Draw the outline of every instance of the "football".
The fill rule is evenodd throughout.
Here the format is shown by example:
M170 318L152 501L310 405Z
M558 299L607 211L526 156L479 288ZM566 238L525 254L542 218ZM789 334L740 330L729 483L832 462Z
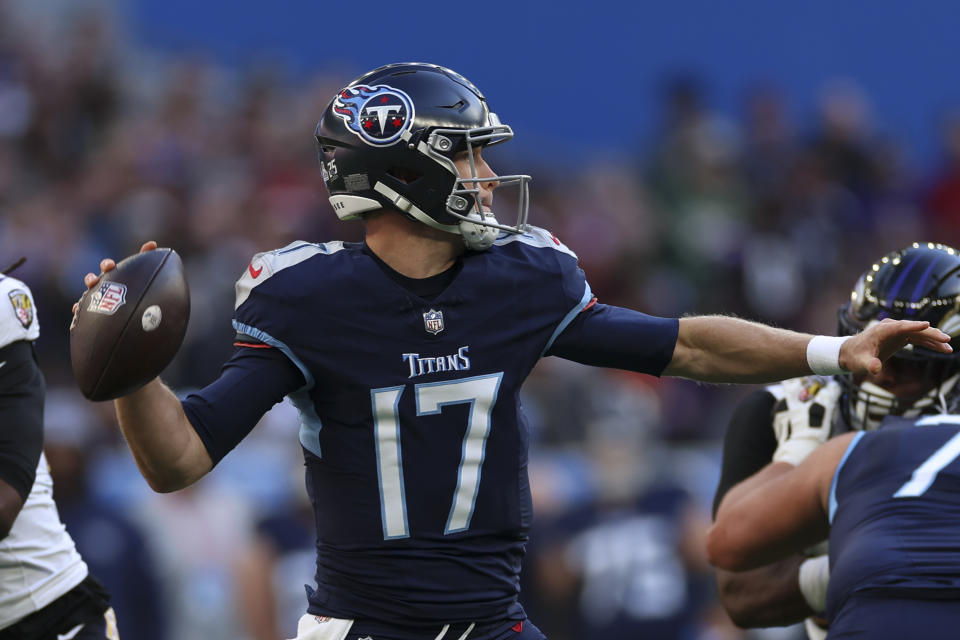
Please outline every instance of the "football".
M73 375L84 396L95 401L117 398L136 390L158 375L169 364L183 341L190 313L189 290L180 256L172 249L162 248L133 255L119 262L114 269L102 275L96 286L86 291L80 299L70 330L70 347Z

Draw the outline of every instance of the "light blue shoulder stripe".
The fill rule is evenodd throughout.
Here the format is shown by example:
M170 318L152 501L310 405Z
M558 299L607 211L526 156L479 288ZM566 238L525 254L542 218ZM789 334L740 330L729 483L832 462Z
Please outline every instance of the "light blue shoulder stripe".
M576 254L568 247L560 241L550 232L542 228L530 225L525 232L517 234L502 234L495 242L496 245L501 246L516 242L539 248L549 248L569 255L577 260Z
M828 516L829 522L832 525L837 507L836 491L839 475L846 461L860 440L866 433L860 430L852 439L838 465L834 472L831 484L829 496L829 512Z
M305 380L305 385L296 391L288 395L294 407L298 410L300 426L299 433L299 439L302 445L317 456L322 457L319 441L319 434L322 428L322 423L309 396L309 390L313 388L315 381L308 368L293 352L289 346L265 332L249 325L233 320L232 324L235 330L250 336L282 351L301 372Z
M585 290L581 299L578 303L563 319L559 324L551 336L547 344L540 355L542 357L550 348L557 337L573 320L590 302L593 298L592 290L585 280Z

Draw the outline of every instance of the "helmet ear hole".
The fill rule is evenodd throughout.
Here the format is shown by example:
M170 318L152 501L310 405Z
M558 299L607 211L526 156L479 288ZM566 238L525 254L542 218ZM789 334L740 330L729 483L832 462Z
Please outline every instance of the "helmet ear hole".
M404 184L410 184L420 179L424 174L406 167L391 167L385 172Z

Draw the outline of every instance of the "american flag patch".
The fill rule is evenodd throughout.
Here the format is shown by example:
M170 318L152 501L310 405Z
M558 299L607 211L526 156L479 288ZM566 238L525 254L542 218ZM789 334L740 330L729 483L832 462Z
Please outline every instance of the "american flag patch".
M113 315L119 307L125 304L127 288L124 284L113 282L102 282L99 287L91 296L87 311L108 315Z

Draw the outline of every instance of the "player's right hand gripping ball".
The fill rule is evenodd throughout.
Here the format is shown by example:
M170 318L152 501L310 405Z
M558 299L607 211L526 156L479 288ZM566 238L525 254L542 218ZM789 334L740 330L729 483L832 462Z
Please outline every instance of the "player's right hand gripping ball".
M784 381L781 385L783 395L774 406L773 427L779 445L773 455L773 462L787 462L796 466L821 444L830 437L832 423L842 390L840 384L832 378L819 376L809 376Z
M85 397L96 401L116 398L135 391L155 377L169 364L182 342L186 331L190 310L190 296L181 260L175 251L166 248L148 251L131 256L119 262L114 269L102 275L99 282L81 296L70 331L70 350L74 377Z

